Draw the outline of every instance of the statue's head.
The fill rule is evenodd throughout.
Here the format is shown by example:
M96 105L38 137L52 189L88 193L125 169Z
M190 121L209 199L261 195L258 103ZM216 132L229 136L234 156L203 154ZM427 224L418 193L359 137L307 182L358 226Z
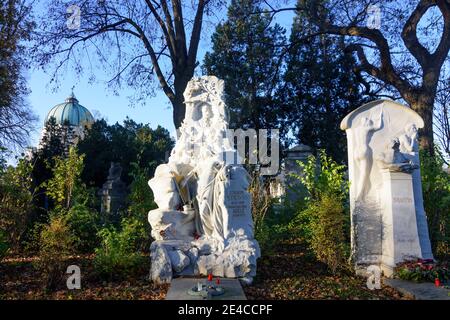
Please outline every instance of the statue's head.
M406 133L411 136L415 135L416 134L418 130L416 125L414 123L412 124L408 124L405 129Z
M207 104L202 104L201 106L201 110L202 116L201 121L205 123L209 122L213 117L213 113L211 109L211 105Z
M185 100L187 114L192 114L194 122L201 118L198 115L204 110L195 110L200 107L205 103L209 105L210 109L214 108L214 110L209 110L212 114L216 115L218 113L221 117L225 118L225 108L223 100L224 88L224 81L214 76L204 76L200 77L194 77L189 81L183 94Z
M398 151L400 146L400 142L398 138L394 138L390 141L389 148L390 148L394 150L394 151Z
M192 101L196 99L194 98L199 95L204 91L205 91L201 83L198 78L192 78L188 83L185 90L183 94L185 100L185 104L186 103L194 102Z

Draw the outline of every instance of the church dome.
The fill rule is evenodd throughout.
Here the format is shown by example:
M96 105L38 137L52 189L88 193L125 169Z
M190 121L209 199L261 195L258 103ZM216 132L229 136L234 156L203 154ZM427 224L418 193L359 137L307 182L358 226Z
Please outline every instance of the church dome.
M94 122L94 118L88 109L81 105L79 103L73 93L65 100L65 102L57 105L52 108L47 115L45 122L46 123L51 119L49 118L54 117L56 121L56 124L63 124L68 123L73 126L83 126L92 124Z

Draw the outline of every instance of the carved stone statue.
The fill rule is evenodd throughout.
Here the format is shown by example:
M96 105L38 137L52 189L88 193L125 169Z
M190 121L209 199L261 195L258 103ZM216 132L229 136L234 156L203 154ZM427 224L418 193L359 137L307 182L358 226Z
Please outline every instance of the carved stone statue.
M412 173L412 171L419 168L419 166L413 163L413 161L400 151L400 141L398 138L394 138L386 147L386 151L380 153L377 159L379 162L379 168L384 169L395 172L399 172Z
M193 222L195 217L193 212L185 211L181 211L182 207L182 202L178 190L176 179L174 175L170 170L169 166L164 164L159 166L156 170L154 178L148 182L153 191L155 203L158 205L158 209L152 210L148 216L148 220L152 227L151 236L157 240L171 240L176 239L193 240L194 236L194 227Z
M167 164L160 165L149 183L155 197L158 208L149 212L148 220L152 228L152 236L157 240L152 245L152 260L151 279L158 282L169 282L173 273L192 275L212 273L217 276L243 277L249 280L256 274L256 259L260 256L258 243L253 237L253 226L250 203L250 195L247 190L249 183L249 175L241 165L227 133L228 125L226 107L223 100L224 82L215 77L208 76L193 79L189 82L184 93L186 108L186 116L178 132L178 139Z

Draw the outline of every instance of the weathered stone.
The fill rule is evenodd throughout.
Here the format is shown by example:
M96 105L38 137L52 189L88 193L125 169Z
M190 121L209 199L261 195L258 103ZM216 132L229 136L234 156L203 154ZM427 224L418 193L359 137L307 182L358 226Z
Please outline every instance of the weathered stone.
M381 100L368 103L353 111L342 120L341 127L347 133L349 168L351 221L352 227L352 256L357 268L373 264L384 267L386 274L390 274L397 263L412 258L432 258L431 249L423 204L419 165L417 130L423 127L424 123L421 117L409 108L388 100Z
M190 261L189 257L180 250L168 250L168 253L172 267L174 271L179 273L183 271L190 263Z
M121 181L121 177L122 169L119 163L111 162L111 166L109 170L109 174L106 181L103 185L102 189L98 193L101 197L101 213L112 216L113 220L118 220L120 211L125 208L125 201L127 193L127 188L124 182Z
M189 258L191 264L196 264L199 255L199 251L198 248L194 247L191 247L186 253Z
M150 278L153 282L158 283L170 283L172 279L172 274L173 276L172 270L171 261L167 252L166 248L157 241L154 241L151 246L151 259Z

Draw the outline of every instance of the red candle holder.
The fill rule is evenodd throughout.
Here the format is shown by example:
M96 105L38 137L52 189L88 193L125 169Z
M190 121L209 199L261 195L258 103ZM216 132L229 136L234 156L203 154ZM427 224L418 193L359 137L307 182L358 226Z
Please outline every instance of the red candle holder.
M437 277L434 282L436 287L439 287L440 285L440 281Z

